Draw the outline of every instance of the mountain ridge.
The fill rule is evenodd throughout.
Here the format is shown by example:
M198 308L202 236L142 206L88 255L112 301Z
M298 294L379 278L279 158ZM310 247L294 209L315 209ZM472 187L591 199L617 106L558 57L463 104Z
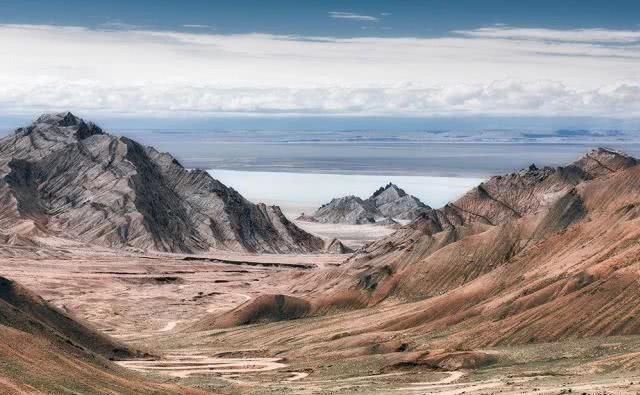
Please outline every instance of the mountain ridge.
M0 189L2 193L0 223L7 227L29 229L24 236L48 234L106 247L135 248L172 252L204 252L214 249L253 252L308 252L321 250L325 245L322 240L307 233L286 219L278 207L251 203L234 190L227 187L202 170L186 170L173 156L142 145L126 137L111 136L97 126L68 113L44 114L31 124L0 140Z
M452 327L461 333L459 342L476 347L513 342L526 342L527 337L500 325L501 313L515 317L507 322L519 328L520 333L533 334L538 327L540 340L553 341L555 334L541 321L516 322L518 315L552 316L557 325L560 317L543 311L536 306L555 303L552 295L564 289L569 298L564 309L577 317L595 322L606 317L586 318L576 306L584 304L575 292L585 287L591 293L607 284L618 284L623 272L626 284L634 278L625 267L633 267L633 253L638 251L637 226L640 215L640 166L636 158L600 147L566 166L527 169L505 175L492 177L457 200L439 209L425 211L417 219L393 233L360 249L338 266L304 275L290 289L291 295L306 294L305 300L315 307L316 315L321 315L339 299L343 308L355 310L376 306L385 301L385 313L375 313L371 319L376 323L371 329L366 319L356 331L429 331ZM613 321L608 329L581 330L577 319L558 326L566 329L565 337L593 334L633 333L637 320L627 329L616 327ZM465 323L473 321L480 329L484 318L496 321L494 332L470 331ZM503 299L512 300L519 306L510 310L501 308ZM597 306L604 306L609 299L588 297ZM630 298L634 289L616 288ZM251 303L242 308L252 309ZM529 301L538 296L540 301Z

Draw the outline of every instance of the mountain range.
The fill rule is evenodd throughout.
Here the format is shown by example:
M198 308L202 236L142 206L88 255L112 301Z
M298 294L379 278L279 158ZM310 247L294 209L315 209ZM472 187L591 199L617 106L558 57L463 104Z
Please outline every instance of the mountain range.
M347 356L354 347L379 344L389 337L405 339L410 349L422 352L403 359L404 363L423 363L429 350L470 350L499 345L517 345L594 336L627 335L640 333L640 310L634 300L638 292L640 260L640 166L637 160L618 151L600 148L565 166L539 168L535 166L513 173L492 177L457 200L441 208L424 211L412 222L393 233L358 250L341 265L310 273L298 279L289 290L289 295L302 295L285 301L277 316L270 316L267 298L258 305L248 302L225 314L203 318L197 328L241 325L249 317L283 322L273 331L284 330L294 339L303 334L304 323L295 324L296 319L314 316L315 337L305 340L308 348L289 350L289 356L312 352L336 356L339 349ZM338 313L341 320L350 322L349 333L357 334L359 346L349 346L340 334L345 330L333 316ZM420 336L446 330L446 336L425 341ZM246 328L254 336L270 336L267 332ZM357 312L367 309L365 316Z

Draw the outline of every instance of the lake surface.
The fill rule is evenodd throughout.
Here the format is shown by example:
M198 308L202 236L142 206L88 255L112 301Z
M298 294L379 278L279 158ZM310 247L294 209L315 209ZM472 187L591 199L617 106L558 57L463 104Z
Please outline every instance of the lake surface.
M621 141L608 139L577 141L560 141L541 138L519 141L520 137L503 138L469 135L454 136L447 138L434 137L430 134L370 132L327 134L295 132L217 131L147 131L135 130L122 133L144 143L174 154L186 167L195 168L271 172L340 174L460 177L484 177L511 172L526 167L533 163L539 166L549 165L554 166L569 163L595 147L604 146L621 150L640 157L640 138Z
M218 169L209 171L212 176L226 185L231 186L251 201L279 205L289 218L295 218L301 213L311 213L321 205L328 202L333 198L349 195L355 195L365 199L380 187L392 182L432 207L440 207L463 194L468 190L482 182L483 178L382 175L357 175L278 172L255 172Z
M640 157L640 137L630 133L598 136L594 134L563 136L500 130L471 132L333 131L276 131L254 130L235 131L187 130L128 130L123 134L173 154L187 167L211 169L212 175L253 201L279 205L288 217L297 217L301 212L309 213L336 197L351 195L367 198L378 188L391 181L433 207L440 207L459 196L491 175L508 173L527 167L531 164L556 166L570 163L598 146L608 146Z

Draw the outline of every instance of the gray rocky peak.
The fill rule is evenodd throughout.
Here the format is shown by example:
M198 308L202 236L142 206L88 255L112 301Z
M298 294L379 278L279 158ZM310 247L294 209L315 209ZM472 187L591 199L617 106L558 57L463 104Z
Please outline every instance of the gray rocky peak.
M28 229L41 235L55 236L109 247L146 249L175 252L204 252L215 249L255 252L306 252L323 250L324 244L322 240L305 232L287 220L278 207L252 203L202 170L187 170L171 155L140 144L133 140L104 133L101 128L68 113L42 115L32 124L0 140L0 227L14 233L19 229Z
M402 189L393 183L389 183L375 191L372 196L365 200L355 196L348 196L337 198L319 208L312 216L304 219L328 223L361 224L374 223L385 220L391 225L395 224L392 218L403 220L412 220L423 211L431 209L415 197L408 194Z
M334 198L328 203L322 206L314 213L313 218L317 221L323 223L365 224L368 223L374 223L376 218L379 214L378 210L370 203L352 195L339 198Z
M430 207L421 202L418 198L408 194L402 189L392 183L390 183L379 189L367 200L375 206L384 217L405 220L413 220L420 212L431 209Z

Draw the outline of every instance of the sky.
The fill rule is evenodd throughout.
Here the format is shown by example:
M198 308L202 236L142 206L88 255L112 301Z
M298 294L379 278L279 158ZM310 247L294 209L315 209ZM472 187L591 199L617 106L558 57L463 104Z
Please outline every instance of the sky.
M166 1L118 1L0 0L0 116L10 120L41 112L67 110L103 118L284 117L367 117L371 118L474 117L614 119L623 123L640 119L640 1L425 1Z

